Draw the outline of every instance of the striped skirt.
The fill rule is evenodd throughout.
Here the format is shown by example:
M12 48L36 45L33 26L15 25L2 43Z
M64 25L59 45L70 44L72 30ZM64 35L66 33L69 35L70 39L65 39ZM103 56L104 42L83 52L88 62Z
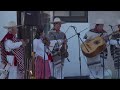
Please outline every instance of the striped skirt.
M50 67L49 62L49 60L45 60L45 63L43 59L37 58L35 60L35 78L38 79L49 79L49 78L51 75ZM44 69L45 67L45 71Z

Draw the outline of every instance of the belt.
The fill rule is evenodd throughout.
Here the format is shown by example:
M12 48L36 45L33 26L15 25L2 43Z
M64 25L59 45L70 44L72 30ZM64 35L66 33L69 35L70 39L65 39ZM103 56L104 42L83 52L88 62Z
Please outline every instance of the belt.
M101 62L99 60L98 62L90 63L89 62L88 66L96 65L97 64L101 64Z

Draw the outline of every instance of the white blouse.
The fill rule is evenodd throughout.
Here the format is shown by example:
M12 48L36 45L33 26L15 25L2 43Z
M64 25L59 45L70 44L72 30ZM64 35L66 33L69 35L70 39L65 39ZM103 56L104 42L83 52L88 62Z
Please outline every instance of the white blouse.
M46 52L45 53L46 49L46 47L44 50L44 45L41 39L34 39L33 42L33 50L35 53L35 57L40 56L44 59L44 54L45 56L45 60L48 60L48 56Z

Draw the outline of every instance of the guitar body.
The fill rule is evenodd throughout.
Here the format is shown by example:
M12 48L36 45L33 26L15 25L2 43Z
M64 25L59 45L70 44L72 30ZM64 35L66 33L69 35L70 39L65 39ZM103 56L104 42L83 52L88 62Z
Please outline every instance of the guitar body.
M89 41L85 41L84 44L81 45L82 51L85 56L90 58L94 57L103 51L106 47L106 43L104 39L101 37L99 36Z

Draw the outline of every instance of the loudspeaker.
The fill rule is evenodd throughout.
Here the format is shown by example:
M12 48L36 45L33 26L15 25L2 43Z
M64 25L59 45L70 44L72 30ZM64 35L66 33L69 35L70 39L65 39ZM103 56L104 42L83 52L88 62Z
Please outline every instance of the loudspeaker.
M64 79L90 79L90 77L88 76L67 76L69 77L64 77Z
M31 26L39 26L40 24L40 20L41 22L40 17L40 11L27 11L25 12L24 25Z

